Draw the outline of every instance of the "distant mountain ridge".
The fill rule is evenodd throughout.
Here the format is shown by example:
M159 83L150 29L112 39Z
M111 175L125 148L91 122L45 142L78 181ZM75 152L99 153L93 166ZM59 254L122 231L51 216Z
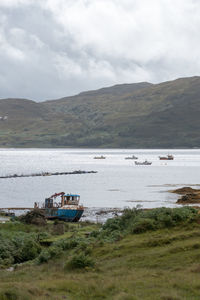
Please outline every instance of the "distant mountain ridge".
M88 96L92 95L105 94L122 95L124 93L129 93L137 91L135 90L140 90L140 89L149 87L153 84L146 82L140 82L142 83L126 84L120 84L109 87L103 88L100 89L83 92L80 93L79 96L88 95Z
M195 77L183 78L158 84L153 84L145 82L132 84L124 84L81 93L75 96L66 97L56 100L46 101L38 103L31 100L23 99L0 99L0 116L7 116L7 119L0 119L0 147L115 147L138 148L181 148L200 147L200 123L199 119L200 111L200 77L196 76Z

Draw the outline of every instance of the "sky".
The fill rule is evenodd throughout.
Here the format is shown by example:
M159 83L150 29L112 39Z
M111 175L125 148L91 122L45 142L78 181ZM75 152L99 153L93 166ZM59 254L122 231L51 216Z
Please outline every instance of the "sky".
M0 98L25 98L40 101L59 98L80 93L80 92L118 84L148 81L152 83L156 83L175 79L181 77L200 76L200 0L194 0L46 0L0 0Z

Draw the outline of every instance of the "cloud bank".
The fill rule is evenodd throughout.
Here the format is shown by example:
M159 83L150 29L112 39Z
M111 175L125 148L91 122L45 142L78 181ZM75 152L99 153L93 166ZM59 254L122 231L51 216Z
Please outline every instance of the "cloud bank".
M112 0L0 0L0 98L13 97L27 98L37 100L54 99L88 90L121 83L129 83L147 81L155 83L182 77L200 75L200 41L199 37L200 21L200 2L196 0Z

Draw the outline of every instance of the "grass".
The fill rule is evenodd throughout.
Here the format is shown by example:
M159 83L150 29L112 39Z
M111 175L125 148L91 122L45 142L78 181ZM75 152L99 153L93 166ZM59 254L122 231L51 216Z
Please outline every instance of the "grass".
M200 287L199 283L200 271L199 258L200 260L199 248L195 246L197 245L198 231L190 230L185 238L184 229L178 228L175 233L171 232L171 234L174 239L169 245L155 246L144 246L149 237L147 233L135 236L131 235L116 243L99 246L94 247L92 255L96 262L96 266L86 271L66 270L63 264L67 259L67 253L60 259L38 266L25 266L19 267L12 273L2 271L0 275L0 291L14 290L19 297L26 296L30 299L63 299L60 297L65 296L69 299L199 299L200 295ZM161 231L152 233L152 239L157 239L158 236L166 234L166 230L159 230Z
M122 300L126 299L171 300L180 300L187 299L196 300L200 298L200 226L196 220L190 223L178 224L177 226L152 230L138 234L133 234L127 233L119 241L113 241L101 240L98 236L95 238L85 237L86 232L99 229L96 224L86 224L83 226L76 224L70 224L70 230L74 230L82 241L74 248L64 250L61 255L54 257L46 263L37 265L34 261L25 263L17 266L13 272L1 270L0 275L0 299L36 299L40 300L45 299L76 299L80 300L93 299L113 299ZM90 249L89 254L84 254L92 260L94 264L89 264L84 268L71 268L69 263L75 255L82 256L89 247ZM56 238L56 242L67 237L62 235Z

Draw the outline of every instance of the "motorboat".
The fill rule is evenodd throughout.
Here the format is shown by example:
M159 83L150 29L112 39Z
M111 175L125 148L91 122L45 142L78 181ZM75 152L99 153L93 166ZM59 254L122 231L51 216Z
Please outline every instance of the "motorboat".
M143 162L139 162L135 161L135 165L150 165L153 163L151 162L150 162L146 160Z
M139 158L134 155L133 155L129 157L125 157L126 160L131 160L129 159L136 160Z
M159 156L159 159L162 160L174 160L174 156L172 155L168 155L166 156Z

